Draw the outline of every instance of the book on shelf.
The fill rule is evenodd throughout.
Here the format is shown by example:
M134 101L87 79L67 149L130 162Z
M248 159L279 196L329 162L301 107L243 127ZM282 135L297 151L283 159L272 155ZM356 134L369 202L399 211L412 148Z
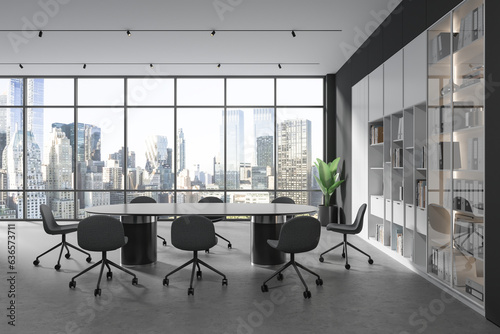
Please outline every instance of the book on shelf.
M383 143L383 126L381 125L372 125L370 126L371 134L371 145L376 144Z
M384 244L384 225L382 224L377 224L376 227L376 240L381 243Z
M475 180L461 179L455 178L457 179L453 179L453 206L454 210L456 210L473 213L475 215L482 215L484 211L483 193L484 189L484 185L482 180Z
M478 279L466 278L466 282L465 289L467 293L477 298L482 301L483 301L484 297L483 293L484 293L483 289L484 290L482 282L483 280ZM477 281L481 281L481 283L479 282Z
M403 138L404 131L403 124L403 117L400 117L398 120L398 127L397 140L402 140Z
M398 254L402 256L404 255L403 246L403 233L401 232L397 232L396 237L396 250Z
M418 207L425 208L426 206L426 198L427 184L427 180L423 179L417 179L416 182L416 202Z
M401 148L394 148L393 150L394 152L392 156L393 161L393 167L403 167L403 149Z
M451 276L452 265L451 260L452 258L450 250L448 247L432 247L431 250L430 261L431 259L431 272L437 275L437 277L445 281L449 281Z
M468 45L474 41L480 38L484 35L484 22L483 18L484 12L484 5L482 4L466 14L460 21L460 25L458 41L458 50Z

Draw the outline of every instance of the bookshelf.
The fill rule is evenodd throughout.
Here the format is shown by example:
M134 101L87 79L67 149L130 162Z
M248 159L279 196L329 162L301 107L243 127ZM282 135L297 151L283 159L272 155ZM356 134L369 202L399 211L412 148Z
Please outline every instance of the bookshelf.
M428 30L428 101L427 140L428 144L427 197L428 222L427 233L427 272L433 277L451 287L474 303L482 307L484 303L484 220L484 106L485 102L484 65L484 4L482 0L470 0L464 2L448 15L444 17Z

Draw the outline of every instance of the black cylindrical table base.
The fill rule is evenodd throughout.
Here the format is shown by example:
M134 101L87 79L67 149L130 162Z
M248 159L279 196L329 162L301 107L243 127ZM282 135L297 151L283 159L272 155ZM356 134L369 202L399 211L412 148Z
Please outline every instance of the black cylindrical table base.
M277 265L285 263L285 253L277 250L268 245L267 240L272 239L278 240L281 229L284 222L284 216L253 216L251 226L251 263L257 265Z
M157 223L156 216L122 216L122 221L125 235L128 239L127 243L121 248L121 264L125 266L145 265L155 263L157 259Z

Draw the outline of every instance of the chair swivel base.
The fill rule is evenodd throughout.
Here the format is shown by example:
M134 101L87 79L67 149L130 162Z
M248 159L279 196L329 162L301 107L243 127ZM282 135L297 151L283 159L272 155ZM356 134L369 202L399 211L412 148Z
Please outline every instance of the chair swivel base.
M221 239L226 240L224 241L228 242L228 249L232 249L232 245L230 241L227 239L216 233L215 235ZM206 251L205 249L205 253L209 253L210 252L208 248Z
M100 284L103 272L105 266L107 267L108 271L106 275L107 280L111 280L113 276L110 266L111 265L118 269L123 271L133 276L132 285L138 285L138 279L135 274L128 270L118 265L111 260L107 259L106 252L102 252L102 259L88 268L84 270L72 278L69 284L69 288L76 288L76 283L75 279L80 276L91 270L101 264L101 267L96 289L94 291L94 296L101 296Z
M368 257L368 262L371 266L374 262L370 255L363 251L358 248L347 241L347 236L348 235L344 234L344 240L335 246L331 248L320 254L319 261L324 263L324 259L323 255L341 246L343 246L343 248L342 257L346 259L345 267L348 271L350 269L350 265L348 262L347 250L347 246L349 246Z
M159 235L156 235L158 236L156 237L164 241L161 243L164 245L162 246L167 246L167 244L166 239Z
M60 262L62 254L65 248L67 252L64 257L68 260L71 256L68 246L78 251L87 255L86 261L89 263L92 261L90 254L79 248L66 241L66 236L64 233L62 236L62 241L50 249L43 253L37 256L35 260L33 261L33 265L38 266L40 262L39 258L45 255L59 247L61 247L61 248L57 263L54 267L58 271L61 267Z
M216 273L223 277L222 282L222 286L227 286L228 282L226 276L221 272L206 263L198 258L198 251L194 251L194 255L192 259L167 274L163 280L163 286L169 286L169 281L168 277L192 263L193 264L190 282L190 286L188 289L188 295L194 295L193 281L194 279L195 271L197 268L196 275L197 279L202 279L202 272L200 266L200 264L211 270Z
M284 277L282 273L284 270L290 266L294 266L293 267L298 275L305 288L305 290L303 293L304 298L308 299L311 298L311 294L306 283L301 274L297 267L299 267L304 270L317 277L316 282L315 280L317 286L323 286L323 281L318 274L314 273L314 272L295 261L293 252L290 255L290 261L285 264L265 281L261 287L262 292L268 292L269 289L266 283L273 278L277 277L278 281L282 281Z

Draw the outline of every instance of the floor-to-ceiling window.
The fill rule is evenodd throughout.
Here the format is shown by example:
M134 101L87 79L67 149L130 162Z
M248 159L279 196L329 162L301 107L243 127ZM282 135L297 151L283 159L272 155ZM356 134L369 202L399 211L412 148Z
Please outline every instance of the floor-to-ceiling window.
M57 218L76 219L86 216L85 207L128 202L138 195L151 196L159 202L196 202L204 196L216 196L227 202L246 203L267 203L277 196L289 196L298 203L320 205L322 197L314 178L314 161L324 155L324 78L220 77L140 78L0 78L0 219L40 219L39 204L48 203Z

